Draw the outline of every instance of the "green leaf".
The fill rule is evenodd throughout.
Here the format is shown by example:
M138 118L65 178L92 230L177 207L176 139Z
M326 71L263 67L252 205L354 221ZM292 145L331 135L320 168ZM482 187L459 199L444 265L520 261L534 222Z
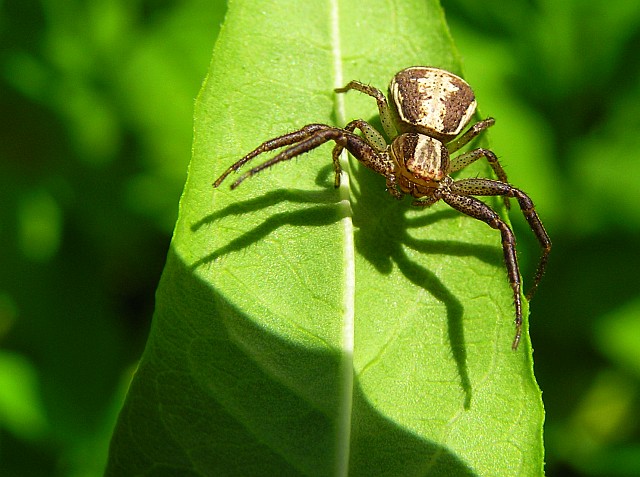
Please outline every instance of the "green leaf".
M420 211L386 194L384 179L352 162L340 188L334 190L329 145L255 176L231 192L226 183L214 191L210 184L229 165L267 139L314 122L342 125L354 118L372 119L378 114L373 100L355 92L337 97L332 90L354 78L384 89L395 72L410 65L434 65L460 73L460 66L438 1L312 1L232 1L213 54L210 70L196 104L193 156L172 244L159 289L151 335L113 437L107 475L265 475L352 476L541 475L543 465L541 396L532 374L531 348L526 332L519 350L513 353L513 300L502 261L499 234L480 222L462 216L442 204ZM485 164L477 164L465 174L489 174Z

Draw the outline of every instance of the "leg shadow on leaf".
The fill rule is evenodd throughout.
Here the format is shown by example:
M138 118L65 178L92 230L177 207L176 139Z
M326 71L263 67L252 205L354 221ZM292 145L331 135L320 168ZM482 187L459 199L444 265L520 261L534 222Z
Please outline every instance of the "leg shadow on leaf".
M437 224L442 230L462 216L454 210L435 207L421 210L410 205L409 200L399 203L388 199L384 194L379 194L380 187L376 175L358 174L359 186L354 208L354 222L356 226L356 249L383 274L390 274L395 264L409 283L416 291L414 300L420 300L418 290L423 289L427 294L445 306L447 333L450 351L456 366L464 398L463 407L469 409L472 397L472 390L467 363L467 345L463 326L465 309L459 298L452 292L439 275L446 277L452 264L446 263L449 258L471 257L485 264L501 266L500 248L457 240L455 232L448 235L446 239L416 238L415 234L430 237L431 227ZM426 325L431 320L439 318L426 313L418 314L417 319ZM437 275L429 265L441 270ZM390 287L389 294L398 292Z

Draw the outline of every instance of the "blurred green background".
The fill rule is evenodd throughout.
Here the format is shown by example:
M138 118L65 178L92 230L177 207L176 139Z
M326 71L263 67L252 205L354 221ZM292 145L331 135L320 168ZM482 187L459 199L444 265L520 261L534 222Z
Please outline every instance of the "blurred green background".
M154 293L163 265L190 156L193 102L206 73L212 49L227 4L222 0L0 0L0 263L0 476L100 476L106 459L109 436L137 359L142 351L153 310ZM476 91L482 114L498 118L490 138L513 183L531 194L555 244L548 271L534 300L531 316L536 372L546 406L547 475L552 476L640 476L640 293L638 289L640 209L640 2L621 0L482 0L442 0L468 79ZM537 243L516 210L512 213L527 281L538 257Z

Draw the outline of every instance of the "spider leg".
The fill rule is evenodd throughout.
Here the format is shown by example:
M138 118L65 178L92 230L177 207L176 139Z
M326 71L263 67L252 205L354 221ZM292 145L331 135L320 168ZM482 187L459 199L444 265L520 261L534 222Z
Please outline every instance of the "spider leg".
M508 183L507 176L496 155L490 150L482 148L477 148L452 158L450 164L450 172L456 172L466 167L480 158L485 157L496 175L499 181L504 183ZM506 208L510 209L509 195L505 195L503 196Z
M459 138L449 142L447 145L447 148L451 154L452 153L460 149L469 142L476 137L483 131L495 124L495 120L490 117L476 123L470 128L461 136Z
M441 189L437 191L437 195L453 208L469 216L484 222L491 227L500 231L505 262L510 285L513 291L515 310L515 322L516 332L512 345L512 349L517 349L521 338L522 318L521 285L520 276L516 253L516 243L514 234L508 225L487 205L476 198L465 195L461 195L451 190L445 190ZM452 186L456 184L455 181Z
M398 190L398 181L395 174L395 167L387 152L388 146L383 136L372 126L363 119L354 120L347 124L343 130L352 133L358 128L365 136L364 140L358 136L354 136L361 140L359 145L356 140L351 146L347 145L343 145L337 141L332 153L334 164L339 164L339 157L345 147L350 151L352 155L367 167L386 177L386 187L388 192L396 199L402 199L404 194ZM339 187L339 174L337 171L336 175L335 186Z
M453 182L450 188L452 192L464 195L499 196L513 197L517 199L521 210L531 229L539 242L542 249L542 254L536 272L532 286L526 295L527 300L531 300L544 273L552 245L549 237L536 211L533 203L526 193L508 184L494 180L484 179L465 179Z
M357 128L363 133L367 142L379 152L384 152L387 148L387 144L383 136L371 124L361 119L353 120L344 127L345 131L354 132Z
M387 170L388 165L384 157L378 154L373 147L360 137L348 131L326 125L322 125L322 129L317 130L314 134L287 148L269 160L251 169L245 173L234 182L231 187L235 188L245 180L261 171L281 162L288 160L312 150L329 141L333 141L345 148L368 167L386 176L389 183L389 178ZM334 167L337 167L336 174L340 173L339 164L334 163Z
M333 89L336 93L345 93L352 89L368 95L376 99L380 116L380 119L384 130L390 139L394 139L398 135L390 108L386 97L379 89L354 80L349 82L345 87Z
M231 172L236 171L246 163L261 154L286 146L299 142L311 136L317 132L331 127L323 124L309 124L298 130L272 139L266 141L232 165L213 183L213 187L218 187Z
M374 128L364 120L359 119L349 122L343 129L346 131L353 132L358 128L364 135L367 143L372 146L380 153L385 153L387 146L387 144L383 136ZM337 163L339 167L339 157L345 147L337 142L332 153L334 168L336 171L335 182L334 182L336 189L340 184L339 168L334 167Z

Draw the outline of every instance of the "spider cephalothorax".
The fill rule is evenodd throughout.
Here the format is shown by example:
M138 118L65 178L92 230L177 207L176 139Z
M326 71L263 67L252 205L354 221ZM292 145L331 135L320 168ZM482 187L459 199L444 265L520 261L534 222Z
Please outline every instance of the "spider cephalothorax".
M495 122L493 118L481 120L462 133L475 113L476 105L474 92L465 81L448 71L431 67L409 67L396 74L389 85L390 105L383 93L377 88L355 81L335 90L340 94L352 89L376 98L383 128L391 143L387 142L381 133L367 122L360 119L352 121L342 128L321 124L310 124L298 130L267 141L231 166L214 182L217 188L227 176L260 154L283 147L288 147L267 161L247 171L232 184L233 188L260 171L309 151L329 141L336 142L332 154L336 188L340 183L341 167L338 157L345 148L364 165L385 177L388 192L399 200L406 194L414 197L413 205L421 207L429 206L441 200L460 212L484 222L501 233L503 251L509 280L514 296L516 333L512 347L517 348L521 338L522 316L521 283L513 231L493 209L473 196L503 196L508 207L510 198L516 198L522 212L543 250L533 283L526 297L531 299L544 272L552 243L527 194L509 184L506 175L495 154L488 149L476 148L452 158L451 154L459 150ZM484 156L499 180L479 178L455 180L449 175L460 170ZM364 137L354 133L357 128Z

